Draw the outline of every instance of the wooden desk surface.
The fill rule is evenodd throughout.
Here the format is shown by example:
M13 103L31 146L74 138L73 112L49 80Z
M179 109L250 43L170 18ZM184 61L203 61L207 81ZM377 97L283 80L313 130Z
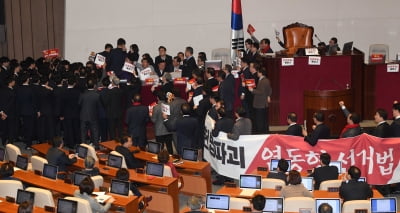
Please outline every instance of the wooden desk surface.
M50 179L39 175L34 174L33 172L27 171L17 170L19 171L15 171L13 176L21 181L38 187L45 188L50 190L59 192L66 195L73 196L75 191L79 189L79 187L72 184L63 183L65 182L59 179L55 180ZM115 198L113 205L122 206L126 208L128 213L128 210L132 211L137 212L138 206L138 197L134 196L122 196L114 194L108 193Z
M235 197L243 197L243 196L240 195L241 189L237 187L234 188L230 187L223 186L220 190L217 191L218 194L226 194ZM316 190L314 191L313 192L314 198L339 198L339 192L331 192L320 190ZM278 197L280 196L280 192L274 189L262 189L257 192L254 195L260 194L267 197ZM376 198L382 198L383 196L375 189L373 189L373 197ZM245 197L246 198L252 198L250 197Z
M14 213L18 212L18 209L19 205L15 203L12 203L6 202L6 199L0 197L0 212L9 213ZM33 213L46 213L46 211L42 208L34 206L33 209Z

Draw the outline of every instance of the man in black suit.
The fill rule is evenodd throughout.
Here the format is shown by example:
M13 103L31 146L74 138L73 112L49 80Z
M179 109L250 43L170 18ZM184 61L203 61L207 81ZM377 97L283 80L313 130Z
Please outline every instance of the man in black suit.
M109 56L109 64L107 64L107 71L114 71L114 73L120 78L127 79L129 79L124 77L129 76L130 73L124 74L126 73L122 71L122 68L125 62L125 58L127 57L126 48L126 42L123 38L119 38L117 42L117 48L112 49Z
M46 158L49 164L56 166L58 166L58 172L66 172L67 170L67 166L71 165L77 161L77 159L74 154L70 154L67 156L65 152L62 149L64 144L61 138L62 137L56 137L52 140L53 145L48 151L46 155ZM63 174L58 177L63 179L66 176Z
M6 87L0 89L0 108L2 112L3 116L0 121L1 125L1 130L3 134L1 138L4 146L6 143L13 143L17 136L16 132L17 128L17 122L16 99L16 94L14 88L15 84L15 80L13 76L11 76L5 80Z
M319 139L329 139L330 135L330 130L328 126L323 123L324 121L324 114L321 112L315 112L313 116L313 120L315 124L314 126L313 124L313 130L309 135L305 129L303 129L303 131L304 141L308 142L311 146L315 146L317 143Z
M377 109L377 110L374 116L374 119L377 124L376 128L373 130L372 135L377 137L384 138L390 137L390 132L391 130L389 124L386 122L388 114L386 110L382 109Z
M106 113L109 136L109 140L114 140L118 138L122 137L122 115L123 111L122 102L122 92L118 86L119 84L119 80L117 77L113 77L111 84L112 82L111 88L110 88L103 93L101 94L100 98L101 102L105 109Z
M117 146L115 149L117 152L124 156L126 164L128 168L129 169L142 168L144 165L144 163L140 160L134 157L133 152L132 153L129 149L132 145L132 138L129 136L123 136L121 139L121 143L122 145Z
M40 114L38 120L39 125L38 126L38 137L40 142L43 142L51 140L54 136L54 121L53 106L52 104L54 103L53 90L49 85L49 81L47 76L43 76L40 81L40 85L41 85L38 89L38 95L37 93L38 103L38 109Z
M63 85L62 80L62 76L60 75L56 75L53 80L56 85L53 89L53 102L54 100L53 106L54 124L55 132L55 136L61 136L61 130L62 122L60 119L61 115L62 101L64 94L64 93L66 89Z
M16 93L16 102L17 112L19 116L22 121L22 127L21 131L28 150L32 144L32 137L34 132L35 120L39 114L39 112L37 104L37 100L36 96L33 91L32 86L29 85L29 75L23 75L20 80L24 83L19 87L17 88Z
M64 93L61 106L62 106L61 111L61 115L60 119L63 120L64 134L64 145L70 148L74 148L78 144L79 144L81 139L80 134L80 117L79 119L80 111L79 106L78 102L79 102L80 93L79 89L75 88L76 80L75 76L68 77L68 86Z
M270 171L267 176L267 178L271 178L283 180L287 185L287 177L286 173L289 167L289 166L288 162L284 159L280 159L278 162L278 164L277 171Z
M400 137L400 103L399 103L396 101L393 105L392 109L393 117L394 121L392 123L390 127L391 129L391 137Z
M232 65L226 64L223 69L225 76L224 80L221 82L219 90L218 90L220 97L224 102L225 109L226 111L226 115L229 117L233 117L233 111L235 88L235 81L234 77L231 73L232 69Z
M110 58L110 53L113 48L113 45L109 43L105 44L105 47L103 52L97 53L105 57L106 59L106 65L109 64Z
M147 142L146 133L146 129L147 123L149 120L149 110L147 106L141 104L141 95L139 94L135 94L132 99L132 104L128 109L126 113L125 122L128 126L128 133L132 138L135 146L144 147L145 147Z
M193 56L193 48L191 47L186 47L185 53L185 57L186 57L183 62L182 69L182 77L186 77L190 79L192 76L192 74L193 70L197 69L197 65L195 60Z
M198 145L199 124L197 119L191 116L191 106L187 103L181 104L181 109L183 116L177 119L174 126L165 113L163 113L164 123L169 131L175 131L177 136L177 145L176 149L179 155L182 155L183 148L195 148L193 149L200 148Z
M215 74L215 69L211 67L209 67L205 70L205 74L207 81L206 79L205 86L207 86L211 91L214 87L218 86L219 82L214 78Z
M342 182L341 186L339 188L339 194L343 201L344 202L352 200L366 200L372 197L373 193L370 187L367 182L358 181L361 175L361 173L360 169L355 166L351 166L348 170L348 172L346 176L346 181Z
M155 63L156 67L158 67L157 65L162 62L165 62L165 72L172 72L173 70L172 57L165 52L167 51L166 48L163 46L161 46L158 48L159 54L155 59Z
M340 135L340 138L353 137L362 134L362 132L359 122L360 124L361 119L359 115L356 113L350 113L349 111L344 104L344 101L340 101L339 104L346 118L347 124L342 131Z
M98 111L100 107L100 96L95 90L95 82L92 78L87 81L87 88L88 88L85 92L80 95L79 100L80 112L80 116L81 142L86 144L87 133L90 129L90 141L95 147L96 149L100 148L98 143L99 139L99 123L98 121L99 113Z
M233 119L227 116L224 108L219 108L217 112L218 112L218 119L215 124L214 128L212 131L212 135L213 137L217 137L221 131L227 133L233 132L232 131L232 130L234 123Z
M308 176L314 178L314 189L317 190L319 189L321 182L328 180L336 180L338 177L339 172L337 167L329 165L331 160L331 156L327 153L322 153L320 156L320 162L321 166L313 169L313 172Z
M301 125L297 124L297 117L296 113L292 112L290 113L289 113L287 117L287 121L289 125L289 126L286 132L286 135L301 136L299 137L303 136L302 133L302 129Z

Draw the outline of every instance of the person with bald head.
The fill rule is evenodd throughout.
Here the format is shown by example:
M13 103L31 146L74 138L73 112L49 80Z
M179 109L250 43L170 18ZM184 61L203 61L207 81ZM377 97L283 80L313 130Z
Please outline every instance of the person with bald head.
M289 113L287 117L287 121L289 125L289 126L286 132L286 135L299 136L303 136L302 133L302 129L301 125L297 124L297 117L296 113L292 112L290 113Z

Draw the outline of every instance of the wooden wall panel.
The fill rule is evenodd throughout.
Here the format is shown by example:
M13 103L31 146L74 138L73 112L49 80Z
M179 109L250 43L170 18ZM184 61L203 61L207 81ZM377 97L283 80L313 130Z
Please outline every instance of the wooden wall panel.
M6 34L7 38L6 46L8 54L5 54L10 58L14 58L21 60L29 56L36 58L41 57L43 50L53 48L59 48L62 54L64 47L64 37L65 15L65 0L5 0L5 16L7 33Z

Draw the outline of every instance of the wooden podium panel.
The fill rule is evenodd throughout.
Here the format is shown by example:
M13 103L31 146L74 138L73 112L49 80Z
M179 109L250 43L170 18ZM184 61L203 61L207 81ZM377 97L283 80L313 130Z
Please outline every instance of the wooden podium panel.
M346 119L339 105L339 101L344 101L345 104L348 110L351 112L353 108L352 90L339 90L338 91L330 90L304 91L304 110L305 120L307 120L307 129L309 133L312 129L313 121L313 114L318 111L324 112L325 119L324 123L329 126L331 132L331 136L335 137L339 136L341 131L346 124Z

